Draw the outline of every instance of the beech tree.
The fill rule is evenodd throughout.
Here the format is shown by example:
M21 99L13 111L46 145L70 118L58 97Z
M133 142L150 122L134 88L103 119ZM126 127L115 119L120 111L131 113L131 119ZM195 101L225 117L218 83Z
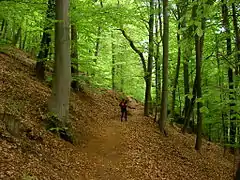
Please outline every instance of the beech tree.
M69 125L69 98L70 94L71 72L70 49L69 25L69 16L68 12L69 6L69 0L56 0L56 15L55 38L55 59L53 79L53 86L52 93L49 105L49 110L57 117L58 121L58 126L66 129Z
M164 124L167 119L167 112L168 94L168 64L169 52L168 54L169 48L169 23L168 4L168 0L163 0L163 40L163 75L162 88L161 107L161 111L159 123L160 130L163 134L165 132L164 128Z

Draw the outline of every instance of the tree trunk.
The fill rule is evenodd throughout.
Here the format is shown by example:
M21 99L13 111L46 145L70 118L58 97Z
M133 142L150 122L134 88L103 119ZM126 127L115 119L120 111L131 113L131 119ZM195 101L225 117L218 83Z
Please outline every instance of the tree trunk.
M112 30L112 90L116 90L115 78L116 74L115 61L116 61L115 50L115 49L114 34Z
M53 25L49 23L46 23L45 25L43 34L40 47L40 51L37 57L36 70L36 75L39 80L44 80L45 78L45 62L48 56L49 48L51 41L51 35L49 31L53 29L52 28ZM56 2L53 0L48 0L48 8L46 13L46 17L47 21L45 22L50 22L48 21L53 20L55 15L54 10L55 6L54 2Z
M177 37L178 49L177 64L176 69L176 73L173 86L172 97L172 101L171 114L173 118L175 115L174 109L175 109L176 92L176 91L178 83L179 72L180 70L181 54L180 39L180 35L181 34L177 33ZM179 6L177 6L178 16L178 20L180 20L181 17L180 12ZM181 25L179 21L178 25L178 31L180 31Z
M165 132L165 122L167 119L167 112L168 94L168 60L169 42L169 25L168 6L168 0L163 0L163 16L164 20L163 21L164 25L163 44L163 80L161 104L161 114L159 122L160 131L163 133Z
M101 30L102 30L100 26L98 26L97 33L97 37L96 42L94 56L95 56L94 61L94 63L97 63L97 59L99 54L100 42ZM103 4L102 0L100 0L100 4L101 8L103 8ZM94 73L93 74L94 76Z
M3 39L7 39L7 35L8 25L7 21L5 21L5 27L4 28L2 37Z
M235 113L233 109L233 108L235 105L235 103L233 101L235 100L233 91L234 91L233 73L233 70L230 66L228 69L228 70L229 91L230 91L229 95L230 105L230 144L233 146L235 144L236 128L235 121L235 117L233 116ZM222 9L223 23L223 27L225 28L227 36L226 37L226 42L227 56L230 57L231 53L232 53L230 31L228 16L228 9L227 4L225 4L223 0L222 1ZM235 148L231 147L231 150L234 151L234 149Z
M71 28L71 71L72 79L71 86L73 90L77 91L79 87L78 81L77 77L78 79L79 72L78 67L79 69L78 64L78 39L77 28L74 23L73 25L72 23Z
M237 54L237 59L236 59L238 63L240 62L240 38L238 25L237 14L235 4L236 3L232 3L232 7L233 19L233 23L235 35L235 39ZM239 66L238 64L238 67L236 67L238 70L239 73Z
M160 64L160 43L161 43L159 39L160 35L160 31L158 25L159 18L158 14L156 14L155 19L155 25L156 47L155 64L155 81L156 89L155 87L156 93L156 99L155 104L156 102L155 112L155 116L154 121L156 122L159 118L160 111L161 95L161 87ZM156 9L157 9L157 4L155 8ZM159 4L158 7L160 7L160 6ZM160 8L159 8L159 12L160 10Z
M25 47L25 46L27 38L27 32L25 32L23 41L22 42L22 48L24 51Z
M69 115L69 100L70 92L71 74L71 70L70 49L69 26L69 21L68 17L69 17L68 11L69 7L69 0L56 0L56 21L57 19L55 30L55 62L54 67L53 84L53 88L50 102L49 107L50 112L57 116L58 121L58 127L64 128L68 127L69 123L68 117Z
M221 73L220 65L219 52L219 43L217 35L216 38L216 54L218 69L218 85L220 88L221 93L220 94L220 99L222 105L223 99L223 73ZM226 145L224 144L227 144L227 135L226 128L227 130L225 123L225 118L226 114L222 109L221 112L221 118L222 124L223 140L224 154L225 156L226 149Z
M3 19L2 22L0 32L0 38L1 38L4 30L5 24L5 19Z
M197 94L197 82L195 77L192 93L192 97L189 103L187 110L185 114L186 114L186 116L184 120L184 125L182 130L183 134L186 133L187 128L189 125L190 119L193 111L196 98Z
M146 83L145 96L144 113L145 116L148 116L149 114L151 104L149 103L153 103L151 101L151 95L152 77L152 70L153 62L154 44L154 38L153 40L154 35L153 31L154 27L154 0L150 0L150 8L149 25L149 38L148 63L146 78Z
M14 46L16 46L20 38L22 29L20 28L22 27L19 27L16 34L14 36L12 44Z
M196 33L195 38L195 42L196 60L196 77L197 97L199 100L197 103L197 135L196 139L195 148L196 150L200 150L201 149L202 141L202 114L201 109L203 105L202 101L201 100L202 96L201 81L201 68L203 53L204 37L204 33L200 36ZM203 33L205 29L205 19L203 16L201 24L201 28L203 31Z
M184 95L185 99L184 100L184 104L183 113L181 113L185 120L186 120L187 114L189 108L190 102L189 94L190 90L189 79L189 60L192 54L192 51L193 47L191 43L193 34L193 30L192 26L188 27L187 27L186 23L186 19L185 17L181 25L183 29L184 28L187 28L187 30L183 32L183 40L184 40L190 45L186 46L187 45L183 46L183 68L184 86ZM181 16L184 17L187 12L188 2L185 0L181 2L181 10L182 8Z

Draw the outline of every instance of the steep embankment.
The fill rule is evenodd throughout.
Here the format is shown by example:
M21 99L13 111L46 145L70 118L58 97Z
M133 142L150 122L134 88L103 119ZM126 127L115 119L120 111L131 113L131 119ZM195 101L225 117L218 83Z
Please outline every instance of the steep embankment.
M42 115L47 105L47 101L51 92L47 85L39 82L33 75L33 61L27 58L27 55L18 50L13 49L14 54L13 58L0 52L0 83L0 89L0 150L1 154L0 159L0 179L23 179L32 176L38 179L74 179L79 180L83 179L110 180L117 179L122 180L137 179L141 180L146 179L160 179L181 180L186 179L230 180L232 175L233 166L232 162L222 157L222 149L214 144L204 142L203 149L201 154L194 151L194 136L190 135L183 135L175 129L168 127L169 137L164 137L159 133L157 125L153 123L153 120L142 116L142 106L132 102L132 106L137 108L131 110L131 115L127 122L120 122L119 117L118 104L119 100L114 92L100 91L95 91L80 92L76 94L71 93L71 105L70 109L72 124L79 144L73 145L60 139L43 128ZM5 116L5 121L19 121L21 125L20 132L18 137L14 137L6 130L5 126L6 122L1 121L4 111L8 112L8 117Z

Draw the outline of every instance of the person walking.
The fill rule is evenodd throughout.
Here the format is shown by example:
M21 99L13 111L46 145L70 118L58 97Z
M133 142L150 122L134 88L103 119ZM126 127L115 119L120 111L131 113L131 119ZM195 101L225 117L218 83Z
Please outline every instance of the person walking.
M123 120L123 116L125 119L126 122L127 120L127 100L123 99L122 100L119 105L121 109L121 123Z

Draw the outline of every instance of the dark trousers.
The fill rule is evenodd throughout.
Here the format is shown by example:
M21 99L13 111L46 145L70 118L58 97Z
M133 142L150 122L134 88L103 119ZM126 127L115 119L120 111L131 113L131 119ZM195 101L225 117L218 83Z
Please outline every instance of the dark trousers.
M125 109L121 109L121 122L123 120L123 116L127 122L127 110Z

